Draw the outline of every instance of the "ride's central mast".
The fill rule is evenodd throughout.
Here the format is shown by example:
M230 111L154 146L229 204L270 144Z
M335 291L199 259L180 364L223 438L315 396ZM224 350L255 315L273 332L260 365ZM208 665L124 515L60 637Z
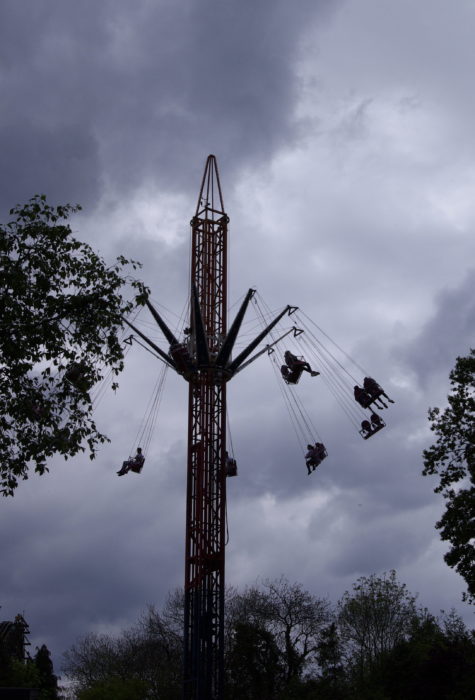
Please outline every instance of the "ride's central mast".
M215 156L210 155L207 160L196 212L191 222L192 232L190 348L197 368L189 382L188 452L187 471L185 590L185 640L184 660L185 670L184 697L188 700L212 700L223 696L223 622L224 608L226 480L225 469L226 434L226 372L215 363L226 335L227 273L227 228L229 219L225 214Z
M148 298L146 304L170 345L167 353L128 320L122 319L153 351L158 358L189 382L189 398L185 570L184 675L184 700L222 700L224 677L224 605L226 482L226 383L266 350L262 350L249 357L285 314L292 314L296 307L287 306L233 359L232 353L246 310L256 290L249 289L228 332L226 315L227 295L227 229L229 220L224 210L216 159L212 154L207 160L195 215L192 220L192 249L190 303L190 327L184 331L185 337L179 341Z
M147 297L145 302L169 344L168 354L127 319L122 319L151 349L156 357L183 377L189 384L185 570L184 650L184 700L222 700L224 693L224 616L227 453L226 448L226 383L263 354L273 352L273 347L291 333L298 335L304 331L294 326L277 339L252 355L265 338L286 314L292 315L298 307L287 305L235 358L231 355L244 317L255 290L249 289L229 329L226 317L227 293L227 231L229 220L225 212L215 156L210 155L207 160L196 211L191 223L192 245L190 292L190 326L183 330L183 338L177 338ZM392 402L375 380L367 377L364 382L363 398L356 399L364 409L377 400L382 395ZM308 363L288 353L294 362L284 365L286 383L297 383L299 375L305 370L316 376ZM360 433L365 439L385 425L380 418L376 428L364 420ZM292 367L295 363L300 374L292 376ZM229 468L229 477L237 474Z

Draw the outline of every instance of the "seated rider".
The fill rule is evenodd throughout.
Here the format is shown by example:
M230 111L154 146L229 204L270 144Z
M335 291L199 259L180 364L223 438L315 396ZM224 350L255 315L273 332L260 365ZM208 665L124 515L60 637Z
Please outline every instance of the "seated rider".
M371 396L374 400L378 399L383 405L383 407L387 408L387 406L379 397L383 396L391 403L395 403L384 391L382 387L371 377L365 377L363 383L364 388Z
M137 451L135 458L124 461L121 468L117 473L120 476L124 475L131 470L136 473L140 473L144 463L145 459L144 455L142 453L142 449L138 446Z
M304 360L299 359L288 350L284 352L284 357L286 364L290 370L297 369L305 370L311 374L311 376L316 376L320 374L320 373L316 371L312 371L310 364Z
M325 456L325 448L323 444L318 442L313 445L307 445L307 452L305 456L307 469L309 475L317 468Z
M354 397L357 402L364 408L368 407L372 401L371 395L366 391L360 387L356 385L354 388Z

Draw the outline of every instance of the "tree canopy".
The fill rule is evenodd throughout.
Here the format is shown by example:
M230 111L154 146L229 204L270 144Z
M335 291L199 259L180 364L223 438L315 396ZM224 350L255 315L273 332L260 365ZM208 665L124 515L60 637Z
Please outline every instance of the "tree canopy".
M408 636L414 620L417 616L416 597L409 593L405 584L398 582L396 572L392 571L379 577L374 574L368 577L360 577L353 586L353 592L345 592L338 605L339 611L338 618L341 634L346 644L348 652L359 667L371 666L376 659L393 648Z
M475 639L454 611L437 618L415 604L415 598L393 571L379 576L361 577L336 605L315 597L298 583L292 584L283 578L248 587L242 591L227 589L225 613L225 649L226 697L233 700L346 700L350 698L395 700L446 699L461 700L470 697L475 679ZM130 699L138 692L152 700L179 700L182 696L183 593L179 591L170 597L161 612L150 607L136 626L117 637L91 635L80 640L65 655L64 671L74 683L74 692L77 699L114 697L114 689L123 687L130 689Z
M0 448L3 457L0 466L0 491L4 496L13 495L20 479L27 479L30 469L42 475L48 469L48 461L56 452L67 458L87 449L92 460L99 445L108 439L97 428L92 417L91 388L108 373L113 378L112 387L116 388L115 378L123 368L122 318L145 300L147 291L141 282L125 274L126 268L136 269L140 265L121 256L110 266L88 245L75 239L67 219L81 207L68 205L53 207L48 204L44 195L36 195L25 205L15 207L10 212L13 220L0 228Z
M53 665L49 649L44 644L38 648L33 658L28 655L26 659L20 658L7 647L4 639L0 639L0 690L24 687L38 689L40 692L39 696L40 700L57 700L58 696L57 678L53 671ZM4 693L3 697L8 697Z
M457 357L455 366L450 375L451 392L448 397L448 406L443 412L437 407L429 409L429 418L432 432L436 435L436 442L423 453L424 461L423 475L438 475L440 480L434 492L442 494L445 500L446 508L442 517L436 524L436 528L440 530L442 540L449 541L451 546L445 557L445 561L465 579L468 588L463 597L469 602L475 603L475 349L471 349L468 357Z

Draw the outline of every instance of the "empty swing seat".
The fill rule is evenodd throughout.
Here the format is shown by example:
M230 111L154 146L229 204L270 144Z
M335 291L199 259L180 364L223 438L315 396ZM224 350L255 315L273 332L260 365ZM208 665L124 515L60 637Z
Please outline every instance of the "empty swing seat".
M381 419L379 425L376 426L372 424L369 430L362 429L359 430L360 435L366 440L378 432L386 426L385 422Z

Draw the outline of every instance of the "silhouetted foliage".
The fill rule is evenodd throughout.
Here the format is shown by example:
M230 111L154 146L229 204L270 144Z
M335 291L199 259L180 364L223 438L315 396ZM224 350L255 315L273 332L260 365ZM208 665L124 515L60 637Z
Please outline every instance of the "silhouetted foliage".
M4 688L15 687L39 688L40 684L39 672L34 662L30 659L25 662L14 658L9 658L0 669L0 687Z
M316 664L321 633L331 618L329 601L317 598L307 591L298 583L291 584L285 577L275 580L265 580L260 587L255 586L247 588L243 593L237 594L233 603L234 616L243 621L250 622L272 634L279 651L281 664L287 684L293 678L299 678Z
M475 677L475 639L454 610L438 619L415 604L416 597L392 573L362 577L354 584L352 592L346 592L332 613L328 602L314 597L299 584L291 584L283 578L246 588L242 593L232 588L227 591L225 678L228 700L419 700L424 697L433 700L467 700L472 697ZM175 592L161 611L149 608L136 627L115 638L91 636L79 641L66 655L65 671L75 683L78 700L113 697L114 688L130 688L130 700L140 696L157 700L181 699L183 600L182 592Z
M230 651L227 661L227 697L231 700L258 700L275 697L283 685L284 675L284 669L281 663L279 650L274 637L271 632L253 623L238 622L234 628Z
M43 195L32 198L29 203L10 210L13 220L0 228L0 448L2 456L0 467L0 492L4 495L13 495L20 479L27 479L30 468L41 474L48 470L48 461L55 452L68 458L88 448L91 460L100 444L108 439L96 429L92 416L90 389L107 371L116 376L123 368L123 350L119 337L122 326L122 316L144 301L147 291L141 282L125 277L122 270L130 263L121 256L110 267L86 244L74 239L67 220L79 207L66 206L50 207ZM122 294L127 284L136 297L128 301ZM134 269L139 265L131 260Z
M53 671L53 665L50 652L44 643L41 647L37 648L33 661L36 667L38 674L39 687L42 691L40 695L41 700L55 700L59 697L58 692L57 678Z
M461 700L473 697L475 674L475 646L473 638L467 631L459 617L458 622L459 631L455 636L447 630L444 620L440 621L427 613L415 619L411 633L407 639L398 643L391 651L381 656L378 665L373 668L366 678L366 688L379 692L381 697L386 697L392 700L419 700L424 697L433 700Z
M0 688L33 688L39 690L39 700L57 700L58 696L57 678L53 671L53 665L48 648L44 645L37 649L34 658L21 659L7 654L0 643Z
M336 621L333 621L330 625L323 630L318 645L317 657L319 668L320 683L319 684L319 692L322 697L331 697L336 699L343 697L345 682L345 669L343 661L343 646Z
M165 605L164 613L159 613L152 606L135 627L122 633L118 638L92 634L85 637L64 654L63 671L75 681L80 698L100 697L101 688L108 698L109 689L125 681L137 681L137 687L146 688L147 693L144 697L159 700L179 700L181 692L182 662L182 641L173 628L173 623ZM96 695L83 695L89 689L94 690Z
M468 602L475 603L475 350L471 349L470 354L465 357L458 357L454 368L450 374L451 392L448 397L449 406L442 413L438 407L429 410L429 419L437 440L429 449L424 451L424 475L437 475L441 478L434 492L443 494L446 504L446 510L436 526L440 531L442 540L450 542L451 547L444 558L448 565L454 568L464 579L467 585L467 592L463 595Z
M147 693L147 684L137 679L125 679L112 677L106 680L94 683L91 687L79 691L77 695L77 700L144 700L144 698L151 697Z
M354 585L351 593L347 591L338 604L338 623L341 637L346 649L346 655L352 665L359 674L363 674L385 653L391 650L397 644L408 637L417 614L417 609L415 603L416 597L409 593L405 584L398 582L395 570L378 577L374 574L368 577L360 577Z

